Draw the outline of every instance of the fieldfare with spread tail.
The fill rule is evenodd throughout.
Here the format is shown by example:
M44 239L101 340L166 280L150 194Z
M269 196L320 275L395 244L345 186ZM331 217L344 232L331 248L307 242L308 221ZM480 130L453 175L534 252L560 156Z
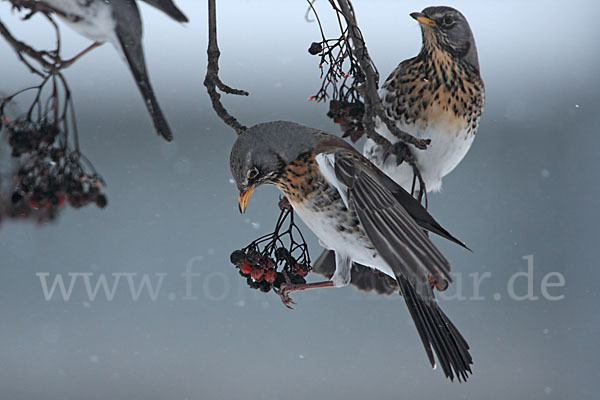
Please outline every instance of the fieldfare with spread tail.
M157 133L170 142L173 138L171 130L160 108L149 79L145 61L142 43L142 22L136 0L38 0L44 9L56 13L64 22L81 35L96 42L79 54L75 59L102 43L110 42L127 62L150 115ZM144 0L149 4L160 10L178 22L188 22L187 18L175 5L171 0Z
M438 306L433 293L434 288L445 288L450 280L450 264L424 232L429 231L464 246L441 226L412 196L341 138L315 129L290 122L280 121L259 124L243 132L234 144L230 157L230 167L239 192L239 208L244 213L251 193L257 187L264 184L273 184L283 192L295 211L320 240L322 245L335 253L335 270L330 281L298 285L282 284L281 293L283 300L291 292L315 287L344 286L350 283L353 262L376 270L393 281L405 301L425 348L431 364L435 366L434 352L446 376L451 379L466 380L471 370L472 360L467 342Z
M395 122L398 128L418 138L431 139L431 143L426 150L404 148L414 159L424 181L427 191L439 191L442 184L442 178L454 169L467 153L475 137L484 104L484 85L480 75L478 56L474 38L466 18L458 11L449 7L429 7L420 12L415 12L410 15L419 22L422 33L422 49L417 56L401 62L387 79L380 90L380 96L387 116ZM413 179L413 168L390 154L369 138L364 145L363 154L406 190L411 190ZM376 131L394 143L399 141L379 120Z

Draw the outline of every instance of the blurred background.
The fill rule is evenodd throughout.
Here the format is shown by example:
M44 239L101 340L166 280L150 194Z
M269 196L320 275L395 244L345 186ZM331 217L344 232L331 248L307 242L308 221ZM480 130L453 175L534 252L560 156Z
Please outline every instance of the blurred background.
M128 68L109 44L98 48L65 71L74 96L82 150L106 180L107 207L66 208L55 222L45 225L4 221L0 227L0 397L10 399L183 399L430 398L442 395L445 399L516 398L541 399L594 398L600 388L598 295L599 269L592 247L598 247L598 182L596 162L600 153L600 27L596 20L600 7L598 1L446 1L465 14L475 35L486 92L486 106L475 143L462 163L444 181L443 192L430 196L430 211L444 226L474 249L474 254L435 238L436 242L453 265L456 281L440 304L472 346L474 376L465 384L449 383L440 370L432 371L401 297L380 297L359 292L350 287L295 294L296 310L285 309L276 294L250 290L229 261L230 252L271 231L278 215L278 190L265 187L254 194L246 215L240 215L227 161L236 134L213 113L203 84L206 64L207 22L205 1L178 0L191 22L181 26L142 2L146 57L152 83L176 138L170 145L157 136ZM320 39L317 24L305 21L306 1L237 1L217 1L221 75L225 83L250 91L250 97L222 96L227 109L246 125L277 119L291 120L339 134L339 130L326 115L328 105L306 101L320 87L318 58L306 52L311 43ZM418 54L421 43L419 26L408 14L433 4L426 1L354 1L358 21L383 80L401 60ZM123 277L111 301L101 292L91 301L80 279L66 302L57 291L47 302L39 273L50 285L58 273L69 283L69 273L93 273L92 284L103 273L112 284L113 273L130 273L137 287L145 273L155 288L160 276L164 277L154 300L144 288L136 301ZM41 48L53 46L54 36L50 26L40 15L22 23L4 1L0 4L0 17L16 36ZM0 41L0 91L8 94L37 82L4 41ZM90 43L67 27L62 30L64 55L73 55ZM525 295L530 285L537 300L517 300L509 296L508 283L515 273L528 271L528 260L533 260L532 279L515 278L514 293ZM550 301L540 290L544 277L555 271L563 276L565 285L547 289L561 300ZM315 4L332 37L336 32L335 19L326 0ZM313 259L321 252L317 239L305 229ZM476 292L472 280L489 272ZM185 280L186 268L200 275Z

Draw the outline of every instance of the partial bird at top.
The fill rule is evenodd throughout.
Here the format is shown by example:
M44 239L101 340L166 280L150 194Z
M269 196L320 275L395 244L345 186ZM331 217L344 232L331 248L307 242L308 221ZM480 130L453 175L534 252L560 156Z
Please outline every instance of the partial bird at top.
M422 33L422 49L417 56L401 62L387 79L380 90L380 96L387 116L395 122L398 128L418 138L431 138L431 143L426 150L405 147L415 159L428 191L437 191L441 189L443 177L452 171L467 153L475 137L484 104L484 85L481 78L477 50L474 38L466 18L456 9L442 6L425 8L422 12L415 12L410 15L419 22ZM412 168L394 155L388 156L382 147L368 138L362 153L405 189L410 192L413 180ZM399 140L378 120L376 131L394 143Z
M136 0L40 0L39 2L57 14L68 25L77 32L95 43L79 54L75 59L102 43L109 42L114 46L122 57L126 60L147 108L152 118L156 131L168 141L174 139L171 130L164 116L156 98L148 76L142 42L142 22ZM162 11L175 20L181 22L188 22L187 18L174 4L171 0L143 0Z

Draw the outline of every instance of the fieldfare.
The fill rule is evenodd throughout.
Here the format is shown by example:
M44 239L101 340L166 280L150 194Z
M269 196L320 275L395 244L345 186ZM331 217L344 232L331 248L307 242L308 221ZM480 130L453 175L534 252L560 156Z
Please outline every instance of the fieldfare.
M393 142L405 156L411 157L419 169L428 192L441 189L441 179L456 167L469 149L474 139L484 102L484 86L480 76L477 52L472 33L464 16L458 11L449 7L428 7L421 12L411 14L421 25L423 45L418 56L401 62L385 82L380 92L386 115L396 122L399 128L419 138L431 138L432 142L427 150L410 149L391 134L385 125L378 120L377 131ZM369 138L365 144L363 154L406 190L411 191L413 179L412 167L402 162L403 158L386 151ZM351 284L364 291L375 291L380 294L391 294L397 292L397 285L395 281L370 268L355 264L352 268L352 279ZM336 269L332 251L325 250L313 264L313 271L331 277Z
M105 42L110 42L125 60L129 67L153 121L156 131L168 141L173 140L173 135L157 101L149 79L146 67L142 43L142 22L136 0L40 0L39 2L43 9L54 12L68 25L78 33L95 42L69 62L71 62L95 47ZM143 0L162 11L178 22L188 22L187 18L174 4L171 0Z
M238 189L240 211L244 213L252 190L263 184L273 184L283 192L295 211L320 240L322 245L335 253L335 270L330 281L298 285L282 284L281 291L282 299L289 300L288 293L315 287L344 286L351 283L353 262L376 270L393 282L405 301L424 345L431 364L435 366L434 351L446 376L451 379L466 380L471 370L472 361L467 342L438 306L433 293L433 287L444 289L451 279L449 263L424 232L430 231L459 244L465 246L439 225L421 204L344 140L336 136L291 122L280 121L258 124L243 132L234 144L230 157L230 168Z
M428 191L437 191L441 189L442 178L454 169L467 153L474 139L484 104L484 86L480 73L477 51L473 35L466 19L459 11L449 7L429 7L420 12L415 12L410 15L419 22L422 33L422 49L417 56L401 62L387 79L380 90L380 96L387 116L395 122L398 128L418 138L431 139L431 143L426 150L403 148L415 161ZM369 138L364 145L363 154L406 190L411 190L413 179L413 168L395 155L391 155ZM379 119L376 129L378 133L402 147L401 143Z

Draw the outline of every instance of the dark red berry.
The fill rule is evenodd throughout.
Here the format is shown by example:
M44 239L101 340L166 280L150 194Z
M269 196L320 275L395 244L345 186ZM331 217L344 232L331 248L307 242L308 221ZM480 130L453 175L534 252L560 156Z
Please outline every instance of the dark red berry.
M240 271L244 273L245 274L250 274L252 269L251 265L250 265L246 259L244 259L240 268Z
M283 260L288 258L289 256L289 252L286 248L282 247L280 247L275 251L275 255L278 261L279 260Z
M29 199L28 204L32 209L39 209L40 207L40 206L39 202L32 199Z
M260 279L263 275L264 271L262 268L254 267L251 270L251 277L254 279Z
M316 55L322 51L322 44L318 42L313 42L309 48L308 51L311 55Z
M107 203L107 199L105 195L103 194L98 194L95 200L96 204L99 208L103 208L106 207Z
M260 290L265 293L269 292L271 290L272 286L269 284L265 284L267 285L262 285L260 286Z
M232 264L236 265L241 264L244 259L245 255L244 251L240 250L235 250L237 251L232 252L230 256L230 260Z
M275 264L273 259L270 257L268 258L267 259L266 267L269 269L273 268Z
M12 203L15 204L19 202L23 197L21 193L18 191L14 191L11 198Z
M270 282L274 282L276 278L276 271L272 269L270 269L265 272L264 277L265 281Z
M59 192L55 193L55 195L58 200L58 206L62 206L64 204L65 200L65 195L62 193Z

